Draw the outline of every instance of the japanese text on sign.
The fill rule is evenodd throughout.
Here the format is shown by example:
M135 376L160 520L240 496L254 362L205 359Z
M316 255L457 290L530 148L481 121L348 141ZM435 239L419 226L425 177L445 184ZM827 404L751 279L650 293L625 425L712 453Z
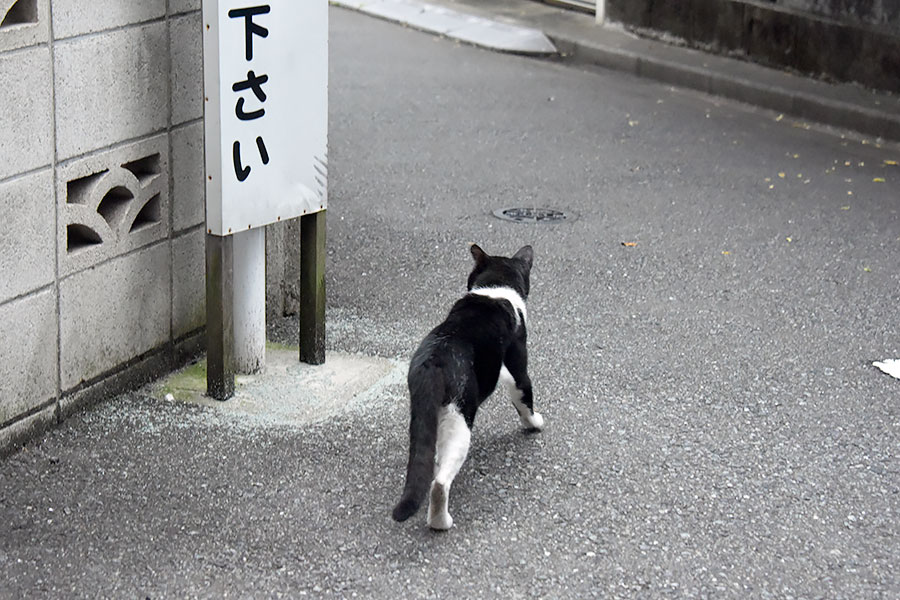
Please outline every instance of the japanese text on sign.
M246 61L251 64L253 60L253 37L258 36L265 39L268 35L268 29L254 22L253 16L270 13L271 9L269 5L256 6L230 10L228 14L230 18L245 18L245 28L244 32ZM268 75L257 76L253 70L248 70L247 79L233 84L232 90L237 93L250 89L260 104L266 100L266 95L261 86L268 81ZM234 140L232 153L235 175L238 181L243 182L249 177L252 167L242 165L240 141ZM247 113L244 109L246 99L242 96L238 96L234 112L240 121L250 121L264 117L265 113L264 107ZM269 156L262 136L256 136L255 141L261 161L265 165L269 163Z

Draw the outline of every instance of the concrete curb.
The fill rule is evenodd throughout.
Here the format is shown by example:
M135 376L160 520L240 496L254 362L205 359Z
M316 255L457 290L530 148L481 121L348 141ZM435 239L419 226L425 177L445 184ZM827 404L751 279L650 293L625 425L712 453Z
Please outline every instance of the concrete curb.
M563 54L563 60L584 65L592 65L627 72L642 77L731 99L788 114L794 117L894 141L900 141L900 112L892 112L838 97L835 92L864 95L868 93L861 88L855 90L849 85L837 86L776 71L742 61L715 56L707 57L719 61L730 61L743 70L761 70L760 76L744 75L726 70L713 70L623 49L549 35ZM772 80L778 78L791 80L782 84ZM683 52L692 52L681 48L676 49ZM888 100L897 100L887 95Z
M497 51L519 54L544 56L556 54L557 50L549 39L538 29L508 24L491 19L459 12L447 7L424 3L417 0L331 0L331 4L360 12L427 32L434 33L474 45Z

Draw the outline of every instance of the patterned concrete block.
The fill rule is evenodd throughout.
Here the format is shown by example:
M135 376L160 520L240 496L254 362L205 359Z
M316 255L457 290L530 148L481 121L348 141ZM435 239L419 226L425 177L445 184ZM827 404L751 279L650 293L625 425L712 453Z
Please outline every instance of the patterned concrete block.
M48 42L50 33L50 27L49 0L0 0L0 52Z
M173 337L177 339L205 325L206 319L205 292L205 231L202 227L173 240Z
M106 0L92 0L88 2L81 0L53 0L53 25L55 38L60 39L148 21L166 16L166 0L144 0L136 1Z
M202 120L187 126L172 130L171 137L172 158L171 163L173 202L173 227L176 232L205 223L205 202L203 138L204 133Z
M52 123L49 117L52 113L51 66L49 49L45 47L36 47L6 55L0 55L0 100L0 170L0 179L49 165L53 158Z
M0 221L3 225L4 233L0 237L0 302L47 285L53 282L55 275L54 218L53 178L51 169L47 169L29 175L0 183Z
M169 0L169 14L176 14L201 9L201 0Z
M165 129L168 121L168 48L165 22L150 24L62 42L55 44L55 63L57 146L59 159L63 160L122 141L135 138Z
M60 337L61 385L63 391L70 390L81 383L97 377L122 364L166 343L169 339L171 318L170 247L168 242L162 242L78 273L61 281L60 287Z
M59 214L57 222L59 273L62 277L168 236L169 230L168 141L164 134L70 162L57 169L57 203Z
M202 32L201 13L197 12L170 19L171 87L172 125L203 117Z
M52 288L44 291L0 305L0 340L4 341L0 346L0 425L39 407L55 397L57 392L57 336L56 297Z

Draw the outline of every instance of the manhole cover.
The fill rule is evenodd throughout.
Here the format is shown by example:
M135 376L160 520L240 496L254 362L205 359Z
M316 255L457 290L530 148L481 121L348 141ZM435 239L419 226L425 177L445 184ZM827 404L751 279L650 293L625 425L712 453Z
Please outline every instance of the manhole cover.
M504 220L522 223L557 223L572 219L571 215L558 210L546 208L526 208L515 207L494 210L492 215Z

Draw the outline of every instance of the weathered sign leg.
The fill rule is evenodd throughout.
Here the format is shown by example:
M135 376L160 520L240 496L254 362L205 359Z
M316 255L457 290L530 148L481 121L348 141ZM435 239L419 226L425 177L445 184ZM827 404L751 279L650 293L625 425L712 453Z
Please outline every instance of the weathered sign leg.
M232 306L234 317L234 368L237 373L246 374L256 373L264 367L266 346L265 297L265 229L261 227L238 232L233 235L233 275L234 297Z
M206 234L206 297L207 319L207 395L218 400L226 400L234 394L233 337L233 241L232 236L221 236Z
M299 359L303 362L316 365L325 363L325 306L326 296L325 292L326 232L326 210L301 216L301 255L299 327Z

